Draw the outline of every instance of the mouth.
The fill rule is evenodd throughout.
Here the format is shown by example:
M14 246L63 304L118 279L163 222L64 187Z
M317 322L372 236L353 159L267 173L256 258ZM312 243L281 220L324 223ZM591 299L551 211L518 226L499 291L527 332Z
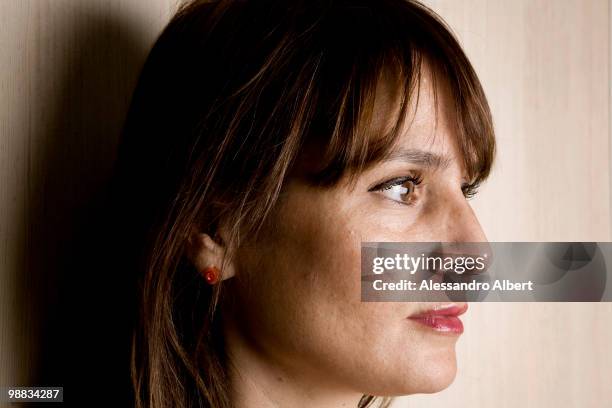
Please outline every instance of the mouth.
M467 311L468 307L468 303L450 303L437 305L429 309L410 316L407 319L414 321L439 333L450 334L454 334L458 335L464 332L463 322L458 317Z

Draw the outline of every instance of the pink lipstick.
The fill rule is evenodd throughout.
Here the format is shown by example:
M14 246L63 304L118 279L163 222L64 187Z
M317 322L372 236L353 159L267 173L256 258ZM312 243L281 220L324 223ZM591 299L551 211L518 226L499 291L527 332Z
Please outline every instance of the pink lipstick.
M452 303L450 304L442 304L410 316L408 318L441 333L456 334L462 334L464 329L462 323L458 316L466 312L468 307L468 303L456 304Z

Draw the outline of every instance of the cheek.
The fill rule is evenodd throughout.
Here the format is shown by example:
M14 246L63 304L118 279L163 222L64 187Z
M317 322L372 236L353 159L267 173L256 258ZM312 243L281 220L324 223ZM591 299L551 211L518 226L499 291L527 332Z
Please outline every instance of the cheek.
M369 389L373 393L408 393L417 382L422 380L424 358L431 362L436 359L436 368L448 363L448 342L438 344L432 349L425 343L422 332L412 330L405 319L415 307L408 303L373 303L361 302L360 269L360 243L373 237L379 239L377 225L365 213L335 206L336 200L317 200L311 197L307 200L297 194L294 200L286 202L262 233L259 240L243 250L238 273L241 289L238 295L245 318L245 325L258 349L266 354L266 358L315 377L324 375L345 385L349 384L362 392ZM298 205L308 201L309 206Z
M249 302L253 307L246 309L252 311L252 320L259 320L259 330L265 326L270 333L287 344L277 346L277 350L287 349L288 354L304 347L316 347L322 332L337 338L343 337L340 316L353 313L360 305L360 245L361 235L353 229L349 228L344 218L320 201L305 207L294 203L300 199L285 203L262 233L259 240L244 251L240 258L243 262L239 267L240 277L248 276L243 286Z

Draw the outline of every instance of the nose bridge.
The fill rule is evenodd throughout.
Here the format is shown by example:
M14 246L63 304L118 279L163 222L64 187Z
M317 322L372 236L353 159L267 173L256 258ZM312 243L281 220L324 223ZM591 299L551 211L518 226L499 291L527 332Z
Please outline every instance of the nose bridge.
M492 260L492 249L482 228L471 206L462 194L448 199L452 201L445 206L445 228L442 239L447 244L442 244L440 249L442 253L455 256L459 256L484 257L486 266L484 270L474 271L472 273L482 273L487 270Z
M486 236L472 208L465 198L462 196L452 198L450 202L446 207L445 221L445 238L446 242L488 242Z

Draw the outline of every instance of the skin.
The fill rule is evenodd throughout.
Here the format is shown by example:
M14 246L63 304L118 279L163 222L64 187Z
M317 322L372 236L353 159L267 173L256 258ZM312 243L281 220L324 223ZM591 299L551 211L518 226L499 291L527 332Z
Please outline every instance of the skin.
M429 69L424 68L419 90L419 105L413 108L395 149L428 152L442 157L445 165L432 167L400 157L374 165L358 176L354 186L342 181L335 187L324 189L311 186L297 173L290 178L278 203L257 239L244 243L223 273L224 280L233 276L233 307L222 307L227 349L232 361L231 382L235 407L356 407L362 394L393 396L441 391L453 381L456 371L455 345L458 335L441 333L406 318L435 306L429 303L387 302L360 302L360 242L367 241L484 242L486 238L461 188L466 181L457 146L448 90L442 85L438 90L437 115ZM381 81L377 94L373 130L384 131L391 123L395 95L389 81ZM195 234L193 256L196 266L219 265L223 249L204 234ZM420 171L423 180L407 198L392 190L374 191L373 187L394 178L411 175ZM306 157L298 168L306 170L313 162Z

